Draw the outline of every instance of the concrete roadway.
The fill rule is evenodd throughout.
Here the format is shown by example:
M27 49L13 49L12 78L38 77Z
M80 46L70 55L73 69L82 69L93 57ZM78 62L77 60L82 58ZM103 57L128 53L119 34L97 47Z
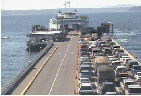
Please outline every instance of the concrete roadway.
M77 49L79 44L78 43L79 37L77 32L71 31L73 32L69 32L69 34L67 36L66 41L62 42L60 42L60 44L58 48L51 58L50 58L48 62L40 73L35 80L28 90L25 95L73 95L74 89L74 85L75 75L76 65L77 55L78 49ZM74 35L71 35L72 34Z

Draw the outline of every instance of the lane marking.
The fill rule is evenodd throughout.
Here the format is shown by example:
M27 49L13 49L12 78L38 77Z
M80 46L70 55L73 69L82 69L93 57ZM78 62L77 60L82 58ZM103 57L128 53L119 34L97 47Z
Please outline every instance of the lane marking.
M55 79L54 79L49 92L48 95L50 95L52 91L57 78L60 71L62 65L66 56L71 43L73 36L72 36L68 46L64 56L59 67L59 68L55 77Z
M73 54L73 52L70 53Z
M58 48L60 44L53 50L53 51L47 59L40 68L35 75L31 80L26 87L22 92L20 95L25 95L25 94L30 87L33 82L34 82L36 78L44 67L48 61L57 49Z

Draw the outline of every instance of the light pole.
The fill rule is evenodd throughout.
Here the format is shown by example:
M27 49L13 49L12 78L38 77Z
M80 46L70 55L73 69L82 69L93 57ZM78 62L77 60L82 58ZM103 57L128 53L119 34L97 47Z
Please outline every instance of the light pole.
M31 60L31 47L30 49L31 46L29 43L29 65L31 62L30 63ZM31 43L32 45L33 41L31 41Z

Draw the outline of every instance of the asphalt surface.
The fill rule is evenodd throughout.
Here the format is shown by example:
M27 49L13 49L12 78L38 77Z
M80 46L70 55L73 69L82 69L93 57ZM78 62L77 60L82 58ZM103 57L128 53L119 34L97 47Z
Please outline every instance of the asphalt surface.
M56 43L60 45L53 55L49 60L48 62L40 73L37 77L33 83L29 88L25 94L26 95L73 95L74 89L74 85L75 75L76 65L77 55L78 49L77 49L79 45L78 42L79 39L78 32L72 31L73 32L69 32L64 42L58 42ZM21 91L23 91L29 80L27 80L25 86L23 83L21 86L17 87L16 92L13 92L13 96L15 94L21 94ZM46 58L47 58L47 56L43 57ZM18 90L21 90L19 93Z

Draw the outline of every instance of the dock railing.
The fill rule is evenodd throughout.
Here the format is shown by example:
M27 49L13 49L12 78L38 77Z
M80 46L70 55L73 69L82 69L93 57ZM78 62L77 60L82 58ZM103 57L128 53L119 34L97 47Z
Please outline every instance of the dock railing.
M10 94L10 91L13 90L14 86L19 82L20 82L21 79L25 76L27 76L25 75L29 73L27 72L31 72L30 71L37 63L38 62L39 62L42 57L47 53L52 46L53 45L50 41L45 48L32 59L23 69L23 70L20 71L19 74L16 75L3 89L2 87L1 94L2 95L6 95Z

